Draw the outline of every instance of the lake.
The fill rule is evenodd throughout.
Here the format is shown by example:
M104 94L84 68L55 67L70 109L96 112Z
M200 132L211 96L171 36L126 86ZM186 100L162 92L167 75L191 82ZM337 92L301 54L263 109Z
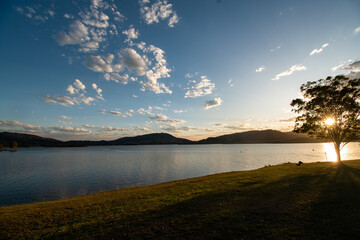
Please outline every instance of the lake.
M55 200L113 189L135 186L141 186L182 179L224 172L257 169L265 166L289 162L295 163L299 161L307 162L328 161L335 161L336 157L331 144L317 143L315 144L235 144L223 145L219 144L213 145L158 145L136 146L100 146L77 148L24 148L17 152L0 152L0 206ZM342 160L360 159L359 143L350 143L342 151Z

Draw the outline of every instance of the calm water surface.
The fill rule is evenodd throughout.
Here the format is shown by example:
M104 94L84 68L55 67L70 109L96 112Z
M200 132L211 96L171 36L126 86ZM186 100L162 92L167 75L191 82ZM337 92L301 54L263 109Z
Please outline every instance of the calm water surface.
M167 145L145 146L103 146L79 148L30 148L15 152L0 152L0 206L54 200L125 187L147 185L223 172L256 169L264 166L288 162L298 162L335 161L336 157L330 144L318 144L245 144L223 145ZM359 143L350 143L343 151L342 159L360 159Z

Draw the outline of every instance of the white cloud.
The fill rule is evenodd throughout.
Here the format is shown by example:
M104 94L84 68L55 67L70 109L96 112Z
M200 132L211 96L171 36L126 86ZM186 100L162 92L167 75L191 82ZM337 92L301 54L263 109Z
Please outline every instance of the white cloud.
M145 92L146 89L154 92L158 94L161 93L165 93L172 94L172 92L164 83L160 83L159 84L158 79L163 78L169 78L170 76L171 69L167 68L167 64L166 60L164 56L165 52L161 49L153 45L148 46L150 47L145 47L145 45L144 45L142 50L145 52L149 52L153 54L154 57L156 62L152 68L146 72L146 76L148 80L149 81L145 82L141 81L140 84L142 86L141 90Z
M95 83L92 83L92 88L97 92L97 96L95 96L99 99L104 100L102 93L102 89L98 87Z
M140 1L140 12L142 17L145 21L148 24L159 23L160 20L163 20L168 19L168 26L173 28L175 24L178 23L179 19L176 13L172 8L172 4L168 4L166 0L159 0L155 3L149 6L150 1L144 0Z
M62 32L60 32L54 36L55 40L62 46L72 44L81 44L90 40L88 29L82 22L77 20L69 26L69 31L68 33Z
M97 129L100 128L93 125L85 124L84 124L83 126L84 128L93 129Z
M322 48L312 50L310 54L310 56L315 55L313 54L317 54L323 51L325 47L326 49L326 47L330 45L327 43L324 44L320 47Z
M138 96L134 94L131 95L135 98L138 98Z
M190 73L186 73L185 76L185 78L193 78L194 76L194 75Z
M331 69L333 72L337 71L339 69L344 66L344 64L340 64L336 66L335 66L332 68Z
M70 124L68 125L72 124L72 122L68 122L60 120L58 120L58 123L66 125L66 124Z
M50 129L61 132L76 134L90 133L92 131L87 130L87 129L75 127L51 127Z
M229 79L228 82L229 86L232 87L234 86L233 80L231 79Z
M30 19L31 19L38 23L41 22L46 22L49 18L50 17L54 17L55 13L53 10L54 9L44 9L40 6L42 5L35 5L33 6L25 6L24 8L20 7L16 7L15 10L19 13Z
M255 72L261 72L265 70L266 69L265 66L261 65L263 66L261 66L255 70L257 71Z
M66 96L57 96L45 95L42 99L44 102L56 104L64 106L69 106L74 105L76 104L73 98Z
M59 115L61 116L57 116L57 118L66 119L73 119L71 117L64 115Z
M86 88L84 84L78 79L76 79L74 83L73 83L76 88L80 90L85 90Z
M120 111L112 110L107 113L111 114L115 116L126 117L133 117L133 116L132 114L128 112L122 113Z
M222 104L222 100L219 98L214 98L213 100L209 100L205 102L204 107L204 109L207 109L219 106Z
M122 14L116 10L116 4L110 4L105 1L92 1L90 7L88 8L81 9L79 13L80 18L76 19L73 23L69 25L69 28L67 32L61 31L54 35L54 37L58 43L62 46L67 45L78 45L78 50L81 52L86 52L95 51L99 49L101 43L107 40L108 33L113 35L118 33L115 25L109 23L111 17L116 21L122 21L124 18ZM65 13L64 17L68 19L72 19L76 17L69 14ZM106 10L110 15L104 13Z
M117 64L113 65L111 64L112 60L115 57L111 54L109 55L105 55L104 59L100 56L96 56L90 55L86 56L86 57L83 63L84 63L85 66L92 70L96 72L109 72L107 73L115 72L119 72L124 70L124 66L121 64Z
M360 27L356 27L358 28L354 29L354 33L359 33L360 31Z
M181 109L177 110L173 110L174 113L180 113L187 112Z
M75 94L75 90L77 90L71 85L69 85L66 90L68 92L71 94Z
M302 71L307 69L304 65L300 64L298 64L291 66L291 67L283 72L282 72L278 74L273 78L271 79L274 80L278 80L282 77L290 75L297 71Z
M206 76L201 76L201 81L193 86L185 93L185 98L191 97L189 98L194 98L206 95L213 93L212 92L215 88L215 84L210 81Z
M95 100L93 97L89 97L85 96L86 91L85 90L86 88L84 84L78 79L76 79L73 84L68 86L65 90L70 93L74 97L64 96L56 96L46 95L41 99L45 102L56 104L64 106L69 106L83 103L89 105Z
M64 18L71 19L75 18L74 17L73 15L65 13L64 16Z
M139 36L139 31L135 29L131 24L129 28L129 29L123 31L122 33L125 35L126 35L127 39L124 41L130 43L132 46L133 42L132 44L132 39L137 39Z
M156 115L149 116L149 119L159 122L165 123L167 124L174 125L182 123L186 122L185 121L180 119L171 119L166 116L167 115L159 114L154 114Z
M103 109L101 109L99 110L97 111L103 114L106 114L107 111Z
M147 67L146 63L142 57L133 49L129 48L125 48L119 52L119 56L121 60L121 61L130 71L133 70L135 71L137 75L141 76L145 74L146 73Z
M353 70L360 69L360 60L358 61L356 61L348 65L349 66L345 66L341 69L348 70Z
M356 78L360 78L360 60L359 60L357 61L356 61L352 63L347 66L345 66L341 69L346 70L351 70L349 74L348 73L348 77L352 79Z
M17 131L21 130L22 131L33 132L41 129L41 127L30 124L24 123L14 120L0 120L0 129L11 131Z

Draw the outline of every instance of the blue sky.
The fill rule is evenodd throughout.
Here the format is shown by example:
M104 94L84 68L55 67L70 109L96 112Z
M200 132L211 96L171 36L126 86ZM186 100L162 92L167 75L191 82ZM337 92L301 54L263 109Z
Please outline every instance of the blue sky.
M229 133L258 129L276 129L290 132L294 123L294 114L290 112L290 101L299 96L300 84L333 75L342 74L360 75L360 2L356 0L332 1L270 1L206 0L201 1L179 0L136 1L124 0L94 0L90 1L6 1L0 2L0 75L1 81L0 110L0 131L12 131L30 133L62 139L111 139L154 132L167 132L176 136L197 139Z

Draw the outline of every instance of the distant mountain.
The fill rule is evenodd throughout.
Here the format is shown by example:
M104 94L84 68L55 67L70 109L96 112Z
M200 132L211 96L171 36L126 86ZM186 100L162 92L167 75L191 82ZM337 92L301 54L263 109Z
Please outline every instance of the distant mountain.
M142 135L131 137L125 137L114 140L108 141L69 141L64 143L65 146L85 146L106 145L148 145L171 144L189 144L193 143L192 141L185 139L181 138L177 138L169 134L165 133L153 133L151 134Z
M224 135L216 137L212 137L198 141L193 141L182 138L178 138L166 133L155 133L131 137L125 137L109 141L62 141L50 138L46 138L34 135L17 133L5 132L0 132L0 143L6 146L10 146L13 141L17 142L19 147L33 147L37 146L48 147L75 147L94 146L117 145L148 145L171 144L230 144L253 143L309 143L320 142L320 140L308 137L306 134L298 134L290 132L282 132L274 130L266 130L262 131L253 131Z
M150 134L132 137L126 137L117 139L117 140L109 141L107 142L116 145L137 145L137 144L141 145L160 144L189 144L194 142L187 139L179 138L178 138L166 133L152 133L154 134Z
M312 143L321 142L319 139L312 138L305 134L299 134L291 132L282 132L274 130L263 130L261 131L252 131L223 135L216 137L212 137L198 141L195 143L204 144L229 144L250 143Z
M8 132L1 132L0 135L0 143L4 145L6 147L10 147L12 143L12 142L16 141L17 142L19 147L37 147L41 146L44 147L52 147L61 145L63 143L62 141L51 138L46 138L35 135L29 134L16 133Z

